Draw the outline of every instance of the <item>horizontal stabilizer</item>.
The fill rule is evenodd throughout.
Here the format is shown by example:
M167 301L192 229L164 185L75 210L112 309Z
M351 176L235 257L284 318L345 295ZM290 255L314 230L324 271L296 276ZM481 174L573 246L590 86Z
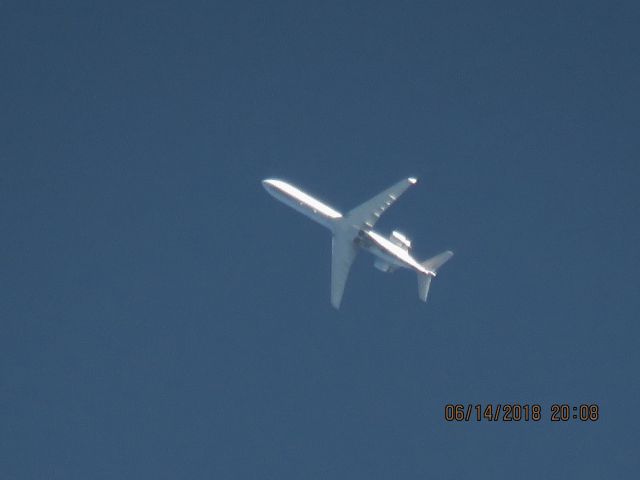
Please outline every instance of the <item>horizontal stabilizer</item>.
M439 268L451 258L455 254L451 251L445 251L423 262L422 261L422 266L426 269L434 273L436 273Z
M426 302L431 281L432 275L425 274L417 272L418 280L419 298L424 302Z
M418 281L419 297L423 302L427 301L428 294L432 278L436 276L437 270L453 256L453 251L445 251L423 262L422 265L429 273L425 274L426 273L417 272Z

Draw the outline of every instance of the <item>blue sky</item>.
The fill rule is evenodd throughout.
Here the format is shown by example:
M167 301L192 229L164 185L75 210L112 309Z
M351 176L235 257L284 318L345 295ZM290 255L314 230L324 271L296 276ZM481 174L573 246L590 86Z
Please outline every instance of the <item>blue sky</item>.
M4 67L0 92L0 213L3 225L0 312L0 477L5 478L514 478L636 478L640 459L639 382L638 210L639 7L633 2L322 2L111 2L107 5L72 2L4 2L0 9L0 58ZM272 200L259 183L265 177L285 178L344 212L409 174L421 180L377 224L383 233L397 228L411 237L418 259L451 247L456 253L432 285L429 305L419 302L413 273L379 273L366 253L356 260L339 313L329 305L330 236L323 228ZM444 405L458 403L541 403L544 419L537 423L445 423ZM597 423L548 421L552 403L599 403L602 417Z

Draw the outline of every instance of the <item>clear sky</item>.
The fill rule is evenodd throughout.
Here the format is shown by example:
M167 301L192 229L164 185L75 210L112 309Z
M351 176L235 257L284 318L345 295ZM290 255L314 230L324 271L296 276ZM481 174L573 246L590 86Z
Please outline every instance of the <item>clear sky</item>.
M299 2L84 2L1 2L0 7L0 417L0 479L106 479L637 478L640 465L639 181L640 9L637 2ZM344 212L410 174L420 180L377 224L383 234L397 228L412 238L418 259L449 248L457 253L433 283L427 306L418 300L415 275L404 270L386 275L374 269L368 253L356 260L339 313L329 303L330 236L326 230L270 198L259 183L265 177L285 178ZM541 422L444 422L446 403L503 403L542 404ZM600 404L599 422L550 422L552 403Z

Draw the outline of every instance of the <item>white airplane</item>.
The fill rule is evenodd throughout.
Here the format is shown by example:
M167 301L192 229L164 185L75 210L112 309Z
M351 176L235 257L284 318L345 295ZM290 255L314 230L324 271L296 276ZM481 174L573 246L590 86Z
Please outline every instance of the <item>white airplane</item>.
M380 217L409 187L418 181L411 177L397 183L344 215L292 185L277 179L264 179L262 183L267 192L282 202L331 230L332 235L331 303L337 310L340 306L350 268L357 254L359 248L369 251L375 256L374 266L384 272L391 272L398 268L405 268L417 271L419 298L426 303L432 277L436 276L438 268L453 256L453 251L445 251L423 262L416 261L410 253L411 241L399 231L393 231L388 239L373 230L374 225Z

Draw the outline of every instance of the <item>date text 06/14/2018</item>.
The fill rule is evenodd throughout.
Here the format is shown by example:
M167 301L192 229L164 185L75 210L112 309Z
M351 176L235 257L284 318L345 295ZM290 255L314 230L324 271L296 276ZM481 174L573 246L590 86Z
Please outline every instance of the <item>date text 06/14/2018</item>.
M489 421L494 422L500 421L505 422L519 421L530 422L537 422L545 419L544 408L539 404L497 403L495 404L446 404L444 410L444 419L449 422ZM551 422L567 422L571 421L586 422L594 422L600 419L600 409L598 404L578 404L574 405L563 403L565 404L552 404L546 416Z

